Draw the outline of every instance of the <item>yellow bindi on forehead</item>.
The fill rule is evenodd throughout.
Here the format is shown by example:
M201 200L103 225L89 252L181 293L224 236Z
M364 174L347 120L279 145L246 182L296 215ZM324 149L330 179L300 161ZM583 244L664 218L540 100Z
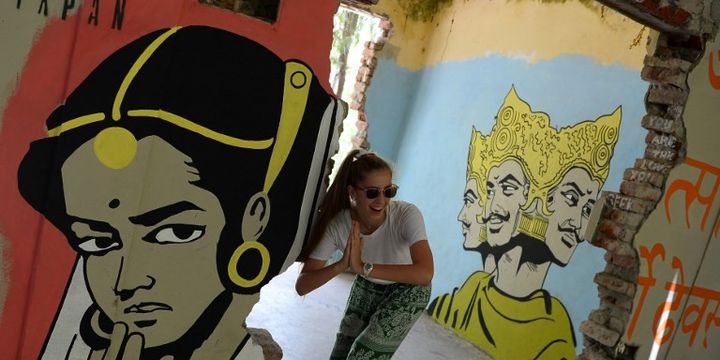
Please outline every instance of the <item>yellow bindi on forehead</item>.
M93 147L94 153L98 160L105 166L111 169L119 170L124 168L131 164L137 154L138 142L132 133L124 128L116 127L113 127L102 130L96 137L93 142Z

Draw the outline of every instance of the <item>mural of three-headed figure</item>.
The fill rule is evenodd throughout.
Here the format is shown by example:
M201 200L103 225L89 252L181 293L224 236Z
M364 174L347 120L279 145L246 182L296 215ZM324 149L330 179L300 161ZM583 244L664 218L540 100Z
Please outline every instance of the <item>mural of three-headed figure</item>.
M318 196L337 108L335 99L324 90L310 68L300 61L283 60L257 42L230 32L206 26L163 28L130 42L100 63L47 119L47 137L32 142L18 169L18 187L23 198L64 234L77 256L74 272L44 347L43 356L49 358L133 358L233 358L246 351L249 337L243 324L263 285L289 265L298 254Z
M496 115L496 122L488 136L473 129L469 148L464 203L458 216L464 238L463 249L481 253L484 269L470 275L462 286L433 300L428 311L435 320L469 340L497 359L573 359L576 355L576 342L570 317L560 300L550 295L542 286L551 264L564 266L568 264L576 248L583 240L589 217L601 188L608 176L611 158L618 139L621 114L619 106L613 113L557 130L551 126L549 114L532 111L530 105L520 98L512 87Z

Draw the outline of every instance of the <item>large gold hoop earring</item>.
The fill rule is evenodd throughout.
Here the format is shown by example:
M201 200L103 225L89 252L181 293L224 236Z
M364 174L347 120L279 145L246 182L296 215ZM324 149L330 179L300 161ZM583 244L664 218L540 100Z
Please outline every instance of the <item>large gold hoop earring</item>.
M270 257L269 251L267 249L263 244L257 241L245 241L233 252L228 265L228 274L231 281L238 286L244 288L250 288L257 285L263 281L269 269ZM259 273L253 279L247 279L243 277L238 273L237 268L240 259L245 252L250 249L254 249L258 251L261 256L262 262Z

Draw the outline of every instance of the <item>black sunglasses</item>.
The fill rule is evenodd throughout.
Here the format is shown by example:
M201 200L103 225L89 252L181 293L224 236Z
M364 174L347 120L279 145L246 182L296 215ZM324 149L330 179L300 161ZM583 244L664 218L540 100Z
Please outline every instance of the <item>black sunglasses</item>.
M392 184L387 187L381 190L380 188L376 187L371 187L363 188L358 186L359 189L365 191L365 194L368 199L374 199L379 196L381 191L386 198L393 198L397 193L399 186Z

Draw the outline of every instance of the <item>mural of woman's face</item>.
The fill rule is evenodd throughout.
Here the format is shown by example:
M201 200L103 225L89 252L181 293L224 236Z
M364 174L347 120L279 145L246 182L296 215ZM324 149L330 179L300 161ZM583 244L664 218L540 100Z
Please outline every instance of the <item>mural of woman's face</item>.
M577 245L583 241L582 237L587 226L589 216L596 201L601 184L597 181L593 181L587 171L581 168L572 168L565 175L558 186L550 191L548 197L548 207L551 213L548 219L548 229L546 235L546 242L552 254L559 263L564 265L568 263Z
M470 250L475 249L480 246L480 231L486 231L478 219L478 216L482 217L483 213L483 207L478 192L478 181L472 178L467 181L463 197L463 204L457 217L457 219L461 224L464 239L463 248Z
M529 187L521 166L517 161L508 160L489 170L486 184L488 197L484 211L485 215L483 219L487 227L487 236L490 246L498 246L506 244L512 236L515 230L520 208L526 202Z
M93 300L112 321L125 323L129 329L128 333L137 332L144 336L145 347L154 347L172 342L185 333L214 299L225 290L217 273L216 260L217 246L225 219L220 203L214 194L191 183L203 176L191 165L192 160L159 137L149 136L137 142L137 153L127 167L112 169L104 165L96 154L94 139L80 146L67 160L62 167L62 180L67 213L71 218L68 240L84 257L86 283Z

